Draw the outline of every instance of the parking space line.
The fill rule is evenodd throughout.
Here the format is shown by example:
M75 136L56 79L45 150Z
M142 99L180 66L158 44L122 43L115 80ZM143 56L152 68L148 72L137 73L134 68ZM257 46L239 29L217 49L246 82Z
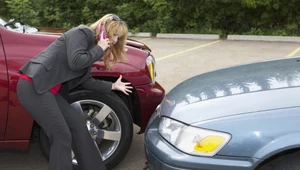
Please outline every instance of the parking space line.
M181 54L191 51L204 47L209 46L220 42L223 40L219 40L209 43L205 44L192 48L182 51L175 53L159 58L156 59L156 61L159 61L165 59Z
M146 41L152 39L150 38L146 38L139 40L140 41Z
M298 48L291 52L287 57L292 57L293 56L300 51L300 47L298 47Z

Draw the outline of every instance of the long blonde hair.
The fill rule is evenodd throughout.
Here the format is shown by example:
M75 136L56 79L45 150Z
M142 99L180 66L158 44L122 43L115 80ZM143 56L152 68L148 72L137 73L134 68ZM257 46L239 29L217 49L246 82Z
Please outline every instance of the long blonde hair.
M100 33L100 26L104 24L107 36L108 37L112 37L116 32L120 33L120 36L117 43L105 51L103 58L106 68L111 69L116 62L119 61L125 61L127 60L126 51L125 47L128 33L128 29L127 25L124 21L120 20L118 16L114 14L107 14L101 18L97 21L89 26L92 31L93 29L95 40L95 44L97 44L98 40L98 36ZM110 59L111 52L114 55L113 60Z

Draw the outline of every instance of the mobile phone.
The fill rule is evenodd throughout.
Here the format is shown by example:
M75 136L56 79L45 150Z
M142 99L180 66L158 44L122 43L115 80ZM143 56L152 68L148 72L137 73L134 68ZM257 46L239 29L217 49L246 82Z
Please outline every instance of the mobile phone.
M99 40L101 39L101 33L103 30L103 39L106 39L107 36L106 35L105 28L104 30L104 25L101 25L100 30L100 32L98 36Z

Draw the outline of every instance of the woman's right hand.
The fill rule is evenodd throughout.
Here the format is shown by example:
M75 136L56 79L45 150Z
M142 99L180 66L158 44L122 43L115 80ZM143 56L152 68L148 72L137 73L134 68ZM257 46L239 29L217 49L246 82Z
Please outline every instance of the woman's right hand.
M126 95L130 95L128 94L133 92L131 91L133 90L130 90L134 88L132 86L128 86L132 84L129 82L122 82L122 75L120 75L118 79L115 83L112 84L112 90L118 90L126 94Z
M111 47L110 46L110 42L108 38L104 39L103 36L104 31L101 31L100 34L100 38L97 44L99 46L103 49L104 52L107 48Z

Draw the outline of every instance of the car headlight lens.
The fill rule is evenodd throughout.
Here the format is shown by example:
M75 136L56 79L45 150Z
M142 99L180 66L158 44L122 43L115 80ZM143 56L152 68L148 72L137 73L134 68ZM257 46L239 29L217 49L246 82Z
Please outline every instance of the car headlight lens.
M162 117L159 126L159 133L169 142L177 148L182 151L189 154L203 156L213 156L225 146L231 138L230 134L209 130L188 126L180 122L170 119L171 118Z
M153 84L155 81L156 72L155 63L155 58L151 55L149 55L146 60L146 64L150 75L150 77L152 81Z

